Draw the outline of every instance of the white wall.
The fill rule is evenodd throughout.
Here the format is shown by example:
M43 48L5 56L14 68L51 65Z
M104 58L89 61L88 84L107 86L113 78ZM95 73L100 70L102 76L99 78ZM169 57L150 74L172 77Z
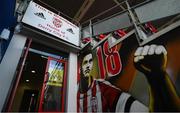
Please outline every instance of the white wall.
M22 51L26 41L26 37L25 37L17 34L13 36L8 48L7 49L7 50L3 59L2 58L2 62L0 64L0 91L1 89L0 94L0 110L2 110L2 108L9 90L12 80L15 74L16 69L21 55L22 53Z
M77 54L75 53L70 53L69 56L68 69L68 73L67 77L68 75L67 84L68 82L67 89L67 112L76 112L77 110L76 111L77 107L77 64L78 66L77 61Z

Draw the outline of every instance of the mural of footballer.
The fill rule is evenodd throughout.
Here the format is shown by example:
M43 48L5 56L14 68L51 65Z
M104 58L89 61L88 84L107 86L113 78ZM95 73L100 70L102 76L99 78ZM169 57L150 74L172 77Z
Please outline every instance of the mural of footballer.
M167 54L167 52L164 46L158 45L147 45L143 47L138 47L134 54L134 64L137 70L141 71L144 74L148 81L149 85L150 100L149 107L147 107L141 103L129 94L114 86L107 81L99 79L94 79L92 75L91 76L91 72L93 65L93 57L91 51L86 51L82 53L81 64L81 72L78 92L77 109L78 112L143 112L156 111L154 112L163 111L180 111L180 100L173 85L166 72ZM156 61L155 65L152 61Z

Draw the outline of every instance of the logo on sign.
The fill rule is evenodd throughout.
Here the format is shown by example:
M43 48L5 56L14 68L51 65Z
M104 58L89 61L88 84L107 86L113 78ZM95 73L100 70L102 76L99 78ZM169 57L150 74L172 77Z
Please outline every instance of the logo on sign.
M53 23L55 27L60 28L62 25L61 19L60 21L58 18L53 18Z
M67 29L67 31L73 34L75 33L73 32L72 28L68 28L70 29Z
M36 13L34 13L35 15L43 19L47 19L44 17L44 14L40 12Z

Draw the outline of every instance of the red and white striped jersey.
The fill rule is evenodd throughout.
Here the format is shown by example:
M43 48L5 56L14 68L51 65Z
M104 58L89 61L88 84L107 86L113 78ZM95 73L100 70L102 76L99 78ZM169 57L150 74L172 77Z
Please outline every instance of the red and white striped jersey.
M144 105L139 102L140 101L135 100L132 96L127 93L123 92L119 89L114 86L107 81L98 80L94 80L91 86L87 92L86 93L82 93L78 92L77 103L77 111L80 112L132 112L148 112L148 108Z

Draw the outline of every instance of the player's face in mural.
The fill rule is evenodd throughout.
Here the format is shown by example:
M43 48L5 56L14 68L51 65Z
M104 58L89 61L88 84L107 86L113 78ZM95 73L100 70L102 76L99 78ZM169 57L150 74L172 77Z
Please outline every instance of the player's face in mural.
M89 77L90 75L90 73L92 69L93 63L92 54L87 54L83 59L82 64L82 68L83 76L85 77Z

